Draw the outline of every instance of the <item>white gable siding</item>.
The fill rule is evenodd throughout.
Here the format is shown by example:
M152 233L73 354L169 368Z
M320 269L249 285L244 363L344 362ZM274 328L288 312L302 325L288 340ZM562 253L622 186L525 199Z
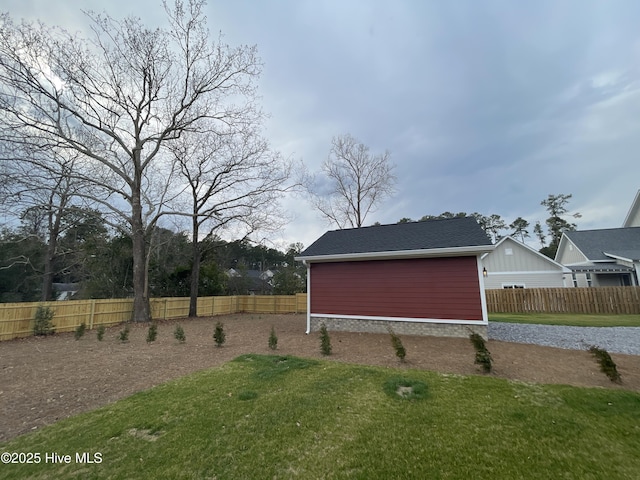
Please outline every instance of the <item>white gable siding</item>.
M568 237L564 236L561 241L559 247L555 260L559 263L565 265L572 265L584 263L588 261L588 260L579 250Z
M509 239L497 245L493 252L486 256L484 260L484 266L490 272L515 272L538 271L547 271L556 272L560 269L540 256L531 251L518 242Z
M514 272L509 273L497 272L489 273L484 280L485 289L500 289L505 288L505 285L524 285L525 288L556 288L565 287L562 274L559 272L524 272L520 273Z
M635 227L640 226L640 190L638 190L633 202L623 224L623 227Z
M486 289L500 289L508 285L522 285L526 288L564 287L562 267L551 260L519 242L508 237L499 242L492 252L483 257L483 266L488 273L484 281Z
M640 209L636 210L635 209L634 215L630 216L626 221L624 225L624 227L636 227L640 226Z

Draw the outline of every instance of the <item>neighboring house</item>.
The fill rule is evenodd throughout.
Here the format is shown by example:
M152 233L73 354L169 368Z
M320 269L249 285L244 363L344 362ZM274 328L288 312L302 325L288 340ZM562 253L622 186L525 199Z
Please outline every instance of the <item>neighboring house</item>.
M258 278L265 281L269 281L272 279L276 272L268 269L264 271L256 270L245 270L244 273L249 277L254 278ZM227 271L227 275L231 277L238 277L242 276L242 270L238 270L231 268Z
M486 289L521 288L541 288L564 287L563 275L571 274L571 270L512 237L507 236L502 238L495 246L494 250L482 256L482 261L485 274L484 284Z
M555 260L571 269L572 273L567 279L567 286L583 287L596 286L637 286L640 275L640 227L605 229L565 232L560 241Z
M54 282L52 285L52 288L56 295L56 300L59 301L65 300L69 300L78 292L80 288L80 284L76 283L58 283Z
M623 226L624 228L631 227L640 227L640 190L638 190L628 213L624 221Z
M273 290L273 277L276 273L269 269L264 271L256 270L243 270L230 268L226 273L230 279L229 286L231 291L238 294L263 295L268 294L272 294Z
M307 265L307 333L318 330L323 322L329 330L385 332L390 325L396 333L447 336L468 336L471 330L487 336L487 313L480 256L492 250L494 246L474 218L467 217L329 231L295 258Z

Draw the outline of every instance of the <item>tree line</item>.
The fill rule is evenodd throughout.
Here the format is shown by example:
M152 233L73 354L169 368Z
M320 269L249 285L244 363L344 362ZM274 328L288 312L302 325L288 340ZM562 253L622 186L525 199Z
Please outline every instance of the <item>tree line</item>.
M556 253L563 232L576 230L577 225L566 218L580 218L580 213L569 213L568 203L573 194L549 194L547 198L541 202L550 216L545 221L546 233L540 221L536 222L533 227L533 233L540 244L539 252L553 259ZM465 212L454 213L446 211L438 215L425 215L416 221L420 221L472 216L494 242L498 242L504 235L504 232L518 239L524 243L527 238L531 238L530 231L530 222L521 217L517 217L514 221L507 225L506 221L498 214L493 214L486 216L476 212L469 214ZM415 221L406 217L401 219L396 223L405 223Z
M101 212L90 209L70 209L63 217L56 249L49 266L45 266L48 255L47 235L41 212L31 210L25 211L19 226L12 228L5 225L0 232L0 302L20 302L52 300L56 298L55 284L73 284L77 299L100 298L126 298L134 295L132 243L131 236L106 227ZM291 294L306 291L306 268L293 260L302 249L302 244L291 244L285 252L262 245L253 244L247 240L226 241L217 237L211 237L200 241L201 263L198 280L200 296L247 294L251 292L266 294ZM190 296L192 269L192 242L187 234L160 227L153 229L148 263L149 295L153 297ZM270 271L275 275L262 281L249 274ZM236 275L228 274L232 268Z

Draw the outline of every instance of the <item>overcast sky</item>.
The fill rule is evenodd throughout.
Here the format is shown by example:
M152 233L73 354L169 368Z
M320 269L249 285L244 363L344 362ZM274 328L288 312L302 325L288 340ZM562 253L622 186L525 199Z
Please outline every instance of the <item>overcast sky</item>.
M263 108L271 115L266 129L271 145L285 156L303 160L310 170L317 170L329 152L332 136L349 133L378 153L388 150L396 167L398 193L367 218L366 223L393 223L403 217L417 218L446 211L501 215L508 224L521 215L532 224L548 216L540 203L549 194L573 194L569 209L583 214L577 221L579 229L620 227L640 184L640 1L541 1L349 0L208 0L207 13L211 32L221 31L230 45L256 44L265 66L260 82ZM107 12L117 18L132 15L144 18L150 26L161 25L165 16L159 0L1 0L0 9L16 17L38 18L47 23L78 30L85 21L81 8ZM284 201L294 220L275 240L280 245L301 241L306 247L330 227L301 198Z

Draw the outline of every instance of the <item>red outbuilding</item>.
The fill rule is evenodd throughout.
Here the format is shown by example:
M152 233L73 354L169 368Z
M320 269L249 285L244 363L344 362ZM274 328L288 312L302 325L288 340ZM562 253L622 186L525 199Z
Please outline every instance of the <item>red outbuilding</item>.
M490 240L473 217L464 217L329 231L295 258L307 265L307 333L318 330L323 322L329 330L365 332L386 332L390 326L396 333L447 336L467 336L473 331L487 337L487 316L482 267L480 256L494 249Z

